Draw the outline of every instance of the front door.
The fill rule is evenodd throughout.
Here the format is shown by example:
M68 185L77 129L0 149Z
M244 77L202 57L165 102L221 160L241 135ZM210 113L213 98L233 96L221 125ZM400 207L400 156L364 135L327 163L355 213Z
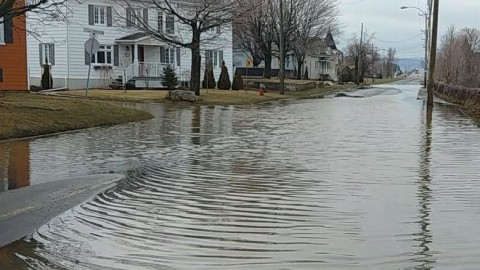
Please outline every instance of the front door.
M139 76L141 77L145 76L144 59L144 46L139 45L138 48L138 53L139 71Z

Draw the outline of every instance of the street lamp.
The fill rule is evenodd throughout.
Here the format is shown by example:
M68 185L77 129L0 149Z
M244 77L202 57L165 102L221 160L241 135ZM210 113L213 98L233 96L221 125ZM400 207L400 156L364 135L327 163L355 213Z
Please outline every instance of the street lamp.
M429 26L430 14L424 11L417 7L411 6L403 6L399 9L405 10L406 9L415 9L419 11L420 12L419 16L424 16L425 18L425 52L424 71L424 86L426 89L427 85L427 80L428 60L428 51L429 45L428 47L429 41Z

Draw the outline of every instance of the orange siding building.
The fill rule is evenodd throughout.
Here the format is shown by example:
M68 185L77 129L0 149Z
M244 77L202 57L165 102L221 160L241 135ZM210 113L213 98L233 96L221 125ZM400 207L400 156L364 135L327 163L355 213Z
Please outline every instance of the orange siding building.
M19 16L12 19L0 19L0 90L28 90L27 52L26 33L26 21L24 16Z

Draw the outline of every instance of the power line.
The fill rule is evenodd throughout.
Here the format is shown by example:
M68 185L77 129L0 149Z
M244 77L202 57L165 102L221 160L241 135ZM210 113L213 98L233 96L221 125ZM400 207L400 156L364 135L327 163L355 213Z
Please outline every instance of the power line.
M413 40L423 35L423 33L420 33L415 36L404 40L396 41L389 41L383 40L373 37L373 39L381 42L388 43L401 43Z

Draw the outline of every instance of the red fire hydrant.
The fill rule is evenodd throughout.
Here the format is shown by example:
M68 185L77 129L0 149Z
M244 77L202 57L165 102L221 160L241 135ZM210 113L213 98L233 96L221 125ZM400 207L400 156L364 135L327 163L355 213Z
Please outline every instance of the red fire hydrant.
M260 84L259 90L259 94L260 96L264 96L265 92L266 92L265 90L265 86L264 84Z

